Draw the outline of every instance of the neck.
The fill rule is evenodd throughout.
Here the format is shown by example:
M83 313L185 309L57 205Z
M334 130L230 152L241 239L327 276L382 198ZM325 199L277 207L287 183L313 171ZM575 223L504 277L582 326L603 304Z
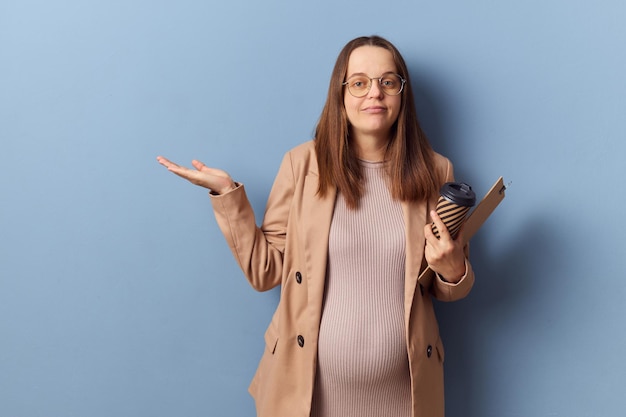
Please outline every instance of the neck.
M384 159L387 147L389 141L388 138L383 138L372 136L366 136L360 135L359 137L353 138L352 144L358 157L363 160L376 162Z

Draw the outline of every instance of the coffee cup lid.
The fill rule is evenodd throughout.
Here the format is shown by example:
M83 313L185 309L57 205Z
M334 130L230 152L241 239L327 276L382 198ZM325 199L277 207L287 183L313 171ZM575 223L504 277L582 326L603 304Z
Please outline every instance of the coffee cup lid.
M475 194L472 189L468 184L464 183L448 182L443 185L440 190L440 195L449 201L457 205L461 206L470 207L474 206L476 199Z

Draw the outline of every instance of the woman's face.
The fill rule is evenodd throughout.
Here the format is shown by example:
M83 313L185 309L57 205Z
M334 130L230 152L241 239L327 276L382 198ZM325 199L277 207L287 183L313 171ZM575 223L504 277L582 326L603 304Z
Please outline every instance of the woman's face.
M381 89L378 79L374 79L370 90L365 96L357 98L350 94L347 85L344 89L344 104L350 126L350 133L352 138L358 140L369 136L377 139L388 140L390 130L398 117L401 104L401 95L385 95ZM361 46L352 51L348 61L346 80L355 75L364 75L370 78L377 78L386 73L397 73L397 69L390 51L381 47L373 46Z

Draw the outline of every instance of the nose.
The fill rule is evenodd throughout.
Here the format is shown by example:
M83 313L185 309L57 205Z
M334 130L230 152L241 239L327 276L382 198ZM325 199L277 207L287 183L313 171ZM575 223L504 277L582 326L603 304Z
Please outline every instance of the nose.
M380 83L380 79L375 78L371 80L371 85L370 89L368 93L368 97L377 98L381 98L384 94L381 87Z

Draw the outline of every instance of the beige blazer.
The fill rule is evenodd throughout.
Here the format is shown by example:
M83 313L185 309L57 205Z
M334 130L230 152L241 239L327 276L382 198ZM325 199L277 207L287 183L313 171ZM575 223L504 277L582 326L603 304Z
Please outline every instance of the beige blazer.
M316 196L318 185L318 171L313 142L305 142L285 155L269 197L262 226L256 227L254 214L242 185L223 195L211 197L216 219L237 261L251 285L260 292L282 285L279 304L265 335L266 348L249 389L255 400L258 417L309 417L316 371L317 344L325 282L329 231L336 195L334 191L322 199ZM444 417L443 366L444 352L433 307L431 296L448 301L457 300L468 294L474 282L474 274L468 261L466 274L458 284L451 284L435 278L429 288L424 288L416 282L423 265L424 239L423 227L429 221L428 210L436 205L436 199L427 203L402 203L406 232L405 323L411 380L413 417ZM448 159L436 154L437 173L442 183L453 180L453 168Z

